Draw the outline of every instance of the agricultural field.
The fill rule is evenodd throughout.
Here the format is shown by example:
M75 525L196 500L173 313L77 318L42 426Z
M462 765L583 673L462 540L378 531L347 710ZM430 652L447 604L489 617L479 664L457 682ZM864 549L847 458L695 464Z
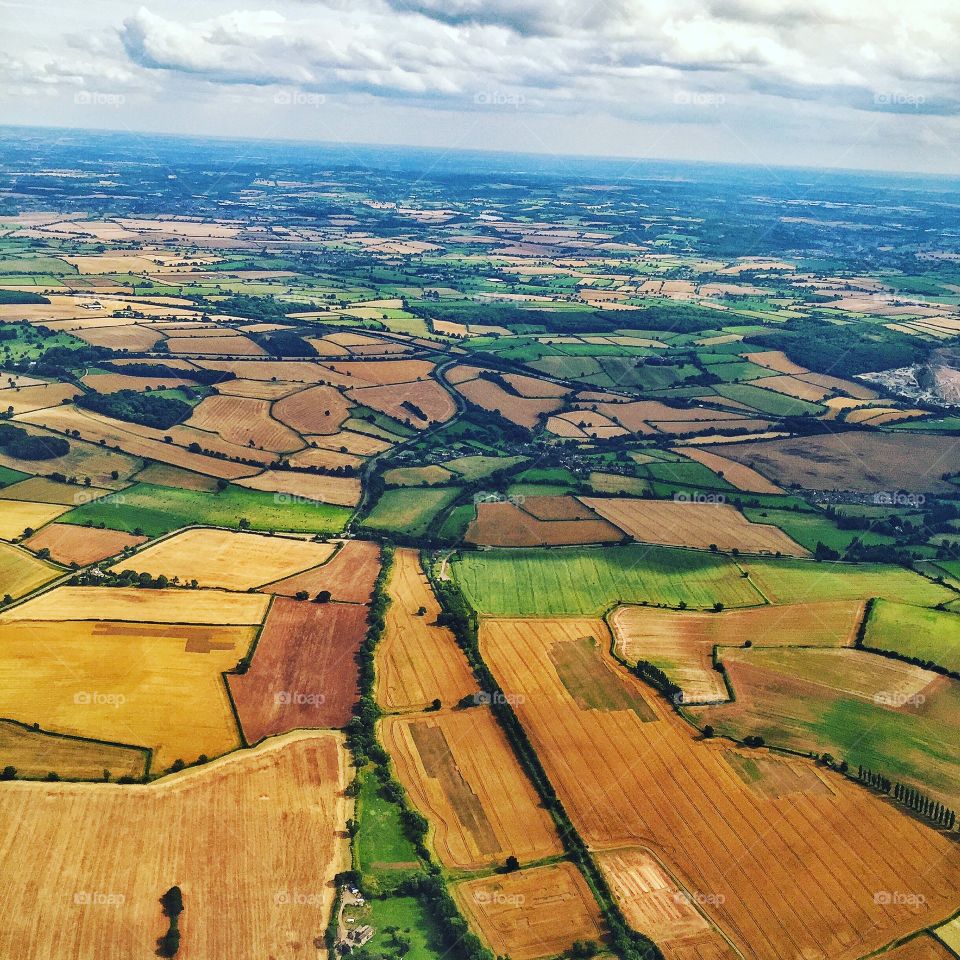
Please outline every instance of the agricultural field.
M580 835L592 846L619 849L642 847L652 851L716 926L746 955L761 960L800 956L829 960L857 958L952 911L958 866L949 840L837 775L824 773L806 760L769 758L781 787L742 773L742 756L720 742L704 741L682 720L609 658L609 636L603 622L586 620L488 620L481 623L481 650L504 689L520 694L515 710ZM923 896L906 904L884 902L873 893L905 886ZM609 691L603 702L583 695L586 680ZM837 825L826 835L809 824L826 822Z
M900 656L936 665L954 673L960 673L960 618L953 613L880 600L872 606L863 639L864 647L892 652Z
M455 499L459 492L457 488L442 487L423 489L392 489L384 492L360 525L366 530L397 534L424 535L435 516Z
M12 545L0 542L0 594L16 599L57 578L63 572L47 562L38 559L24 550Z
M624 532L572 497L525 497L522 503L504 502L482 502L476 505L476 516L467 526L464 539L469 543L500 547L564 546L597 543L616 543L624 540ZM545 508L554 506L562 507L557 510Z
M324 935L335 895L333 876L349 863L343 832L350 805L342 793L348 776L346 751L336 733L296 734L153 784L127 786L21 782L5 784L1 801L4 822L18 824L2 836L3 909L11 919L0 931L0 954L58 960L66 952L74 956L151 956L168 925L157 899L175 883L183 890L182 950L186 956L299 956ZM47 920L39 930L29 919L38 906ZM215 851L220 869L210 870L210 851Z
M336 552L317 566L265 585L259 588L263 592L293 596L304 591L312 599L316 600L319 594L327 592L332 600L363 605L369 601L380 567L381 552L378 543L358 540L344 542L336 546Z

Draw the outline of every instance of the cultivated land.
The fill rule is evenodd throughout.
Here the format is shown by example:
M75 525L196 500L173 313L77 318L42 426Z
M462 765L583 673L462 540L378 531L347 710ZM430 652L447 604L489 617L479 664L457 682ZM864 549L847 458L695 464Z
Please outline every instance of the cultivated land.
M391 712L426 708L437 698L446 706L452 706L478 689L466 660L449 628L435 624L441 608L421 567L417 551L400 547L395 552L387 583L390 604L387 610L385 630L376 652L376 698L383 709Z
M535 960L564 953L577 941L599 941L603 933L603 923L592 895L578 870L568 862L555 865L535 867L506 875L465 881L454 887L455 896L473 928L498 956L509 956L522 960Z
M266 585L260 588L264 592L293 596L305 590L312 599L323 591L328 591L333 600L360 604L368 602L380 567L380 549L377 543L366 541L346 541L338 547L337 551L331 558L320 565Z
M343 831L349 808L343 792L347 777L347 757L337 734L295 735L147 786L5 783L0 800L6 829L0 831L1 904L10 921L0 930L0 954L57 960L65 956L152 956L167 925L157 898L176 883L183 892L181 955L203 957L271 956L284 959L304 956L324 934L334 897L333 875L349 862ZM47 920L40 927L30 921L38 909ZM214 850L219 868L209 867Z
M844 960L860 956L955 909L959 867L950 841L838 776L821 772L803 760L772 760L792 768L794 787L787 795L771 799L762 782L750 784L738 774L723 743L701 741L682 720L608 659L609 635L600 621L490 621L481 624L481 651L503 687L524 697L515 709L577 829L590 846L602 849L642 846L654 852L695 899L744 954L758 960ZM874 891L898 889L906 884L926 898L911 905L878 903ZM585 689L607 688L606 703L584 695ZM825 821L836 826L827 836L810 826Z
M358 693L356 655L366 630L368 609L358 604L331 603L319 604L276 597L273 602L257 644L252 663L246 673L229 675L227 679L246 740L254 744L265 737L299 728L344 727L349 720Z
M15 599L56 578L62 571L48 563L38 560L31 554L20 548L0 542L0 593L9 595Z
M960 618L956 614L943 611L924 609L905 604L878 601L872 607L863 641L866 647L893 652L902 656L937 665L951 671L960 672Z
M130 569L156 577L162 574L172 580L175 576L184 584L196 580L200 587L215 587L239 591L259 586L313 567L327 560L334 551L333 545L292 538L277 539L258 534L211 529L192 529L175 535L138 552L115 567L115 571Z
M120 554L125 548L137 546L145 542L146 538L118 531L94 528L79 527L66 524L52 523L23 543L32 551L49 550L52 559L59 563L67 565L74 563L82 566Z
M549 816L539 803L532 786L520 767L500 727L487 706L411 716L386 716L381 723L382 741L391 754L398 777L408 791L415 806L430 820L432 831L431 841L442 863L451 868L472 869L501 863L510 855L525 863L563 852Z

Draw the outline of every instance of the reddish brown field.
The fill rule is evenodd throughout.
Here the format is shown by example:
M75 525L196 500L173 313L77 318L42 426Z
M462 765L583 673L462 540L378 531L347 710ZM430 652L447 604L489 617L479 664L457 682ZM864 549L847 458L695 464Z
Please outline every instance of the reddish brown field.
M532 429L542 417L560 408L564 404L561 398L535 398L527 399L509 394L497 384L481 378L456 383L456 390L474 404L488 411L494 411L514 423Z
M770 494L782 494L784 491L755 470L748 466L709 451L690 446L674 448L673 452L681 454L705 466L709 469L719 474L736 488L743 491Z
M376 651L376 694L378 702L385 710L397 711L424 708L437 698L449 706L478 690L477 685L465 658L449 628L435 625L440 608L432 589L421 567L417 551L410 548L397 548L387 584L391 602L387 610L385 631ZM422 617L416 613L422 606L425 612Z
M67 524L52 523L23 543L34 552L45 548L49 550L52 559L63 564L77 563L82 566L119 554L125 547L138 545L146 541L146 537L105 529L89 528Z
M338 361L325 364L326 369L334 371L344 379L340 381L357 388L367 386L405 383L429 377L435 366L432 362L423 360L384 360L380 361Z
M230 443L243 447L255 447L277 452L289 452L303 448L304 442L298 434L271 416L271 405L269 401L241 397L223 396L211 396L201 401L187 422L187 426L219 435Z
M349 720L359 692L355 658L366 631L368 610L363 605L338 603L317 604L276 597L257 643L252 664L245 674L229 674L227 679L246 741L255 744L264 738L299 728L344 727Z
M435 380L424 380L403 384L396 384L363 388L348 391L350 398L359 404L370 407L402 422L411 421L415 426L444 422L455 415L457 407L449 393ZM426 415L426 421L412 411L403 406L404 402L412 403Z
M380 566L380 546L374 542L352 540L345 542L334 556L322 564L285 579L279 580L260 588L261 592L292 596L301 591L307 591L312 600L319 591L329 590L334 601L364 604L369 602Z
M116 350L151 351L157 342L164 339L159 329L133 324L128 325L71 330L72 334L92 345Z
M597 516L574 496L557 495L559 496L543 496L525 497L522 504L524 511L539 520L548 521L597 520Z
M504 374L504 379L526 398L557 398L566 396L570 391L570 387L537 378L516 374Z
M292 495L331 504L346 506L355 506L360 500L360 480L355 477L341 477L275 470L266 470L256 476L243 478L237 484L253 489Z
M929 934L922 934L913 940L882 955L883 960L955 960L956 955L949 950L941 943Z
M195 381L180 377L165 377L161 376L151 377L132 376L119 373L107 373L105 374L88 374L81 379L84 384L97 392L110 393L125 389L143 393L148 385L151 389L166 388L175 388L185 386L196 386Z
M338 390L330 386L322 385L308 388L273 403L272 416L301 434L325 435L336 434L349 415L351 405Z
M467 542L489 546L516 547L570 545L621 541L625 538L623 532L604 519L539 520L521 507L509 502L478 503L476 518L469 524L465 537Z
M799 758L781 758L763 751L732 752L721 741L706 741L649 690L611 659L609 632L601 622L585 620L500 620L481 623L481 651L503 688L519 697L515 710L570 817L586 842L596 850L647 847L749 960L853 960L952 913L960 902L960 862L953 842L851 782ZM876 895L885 891L917 894L908 902L890 901ZM765 762L751 778L742 770L755 757Z
M264 381L284 381L306 383L317 383L327 378L325 368L314 362L302 360L291 361L269 360L197 360L196 365L205 369L233 372L240 379Z
M203 337L175 336L167 339L167 345L171 353L175 354L200 355L249 356L254 357L265 356L266 352L252 340L244 336L219 336Z
M217 391L222 395L238 396L259 399L276 400L303 389L303 384L295 382L235 379L218 384Z

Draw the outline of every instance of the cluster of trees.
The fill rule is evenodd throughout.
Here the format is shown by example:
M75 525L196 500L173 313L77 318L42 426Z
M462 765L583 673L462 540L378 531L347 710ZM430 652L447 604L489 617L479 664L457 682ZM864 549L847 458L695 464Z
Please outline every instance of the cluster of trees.
M50 435L31 435L26 430L9 423L0 423L0 449L9 456L25 460L38 460L58 458L66 455L70 449L69 442L63 438Z
M668 678L664 671L648 661L639 659L633 668L634 674L639 678L649 683L661 692L675 703L682 703L682 688Z
M280 358L312 358L318 355L314 346L298 333L292 330L283 330L262 334L253 334L253 339L271 355ZM314 335L317 331L311 331Z
M166 958L174 958L179 951L180 943L179 918L184 909L181 889L177 886L173 886L164 893L160 898L164 916L168 918L168 929L157 942L159 956Z
M894 783L886 776L859 765L858 770L858 780L863 783L890 796L898 802L937 825L947 830L953 830L956 825L956 813L942 803L934 800L913 787L899 782Z
M118 364L114 362L107 362L104 366L117 372L133 377L170 378L187 378L203 385L213 385L231 380L236 379L236 374L230 371L207 370L199 368L186 371L158 362L133 362L126 364Z
M75 405L103 415L157 429L166 429L187 419L192 411L191 405L179 399L160 396L124 389L109 394L99 393L91 393L76 397Z

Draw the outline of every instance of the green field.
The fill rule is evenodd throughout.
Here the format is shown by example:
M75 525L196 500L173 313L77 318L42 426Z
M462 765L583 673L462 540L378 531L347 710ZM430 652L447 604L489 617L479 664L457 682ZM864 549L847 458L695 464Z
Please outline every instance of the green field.
M460 488L441 488L395 489L385 491L366 518L360 524L363 528L393 533L401 533L419 537L425 534L433 517L457 496Z
M743 512L751 522L775 525L811 552L815 551L817 544L821 543L840 553L846 551L852 541L858 539L866 545L893 544L897 542L894 537L863 530L840 530L826 515L816 512L802 512L789 510L745 508Z
M443 464L448 469L454 471L468 481L476 480L495 472L515 466L523 461L523 457L516 456L508 457L500 457L477 455L456 458Z
M380 796L380 784L372 767L368 766L359 772L360 792L357 799L356 817L359 827L353 843L356 865L365 878L372 880L381 888L388 887L415 869L419 862L415 848L404 832L400 818L400 807Z
M864 641L866 647L894 652L903 656L937 664L951 671L960 672L960 615L951 612L928 609L886 601L878 601L872 608Z
M772 603L800 603L819 600L862 599L877 597L924 606L932 606L955 598L956 594L912 572L896 566L877 564L851 564L781 559L752 559L748 561L740 560L740 566L749 573L753 584Z
M278 502L274 494L229 485L223 492L209 493L142 483L138 483L118 494L81 506L60 518L61 522L83 525L89 524L132 532L137 529L152 537L194 523L239 528L241 519L246 519L253 530L276 530L328 534L341 532L352 512L348 508L311 502Z
M519 549L464 552L451 568L471 605L481 614L500 617L519 616L550 617L599 615L618 602L661 604L674 607L684 601L690 608L708 608L718 601L726 606L747 606L762 603L762 598L730 559L703 552L646 545L629 545L625 547L544 549Z
M717 395L746 404L763 413L775 416L798 416L806 414L820 414L824 408L810 402L794 398L766 389L745 384L721 384L714 388Z

